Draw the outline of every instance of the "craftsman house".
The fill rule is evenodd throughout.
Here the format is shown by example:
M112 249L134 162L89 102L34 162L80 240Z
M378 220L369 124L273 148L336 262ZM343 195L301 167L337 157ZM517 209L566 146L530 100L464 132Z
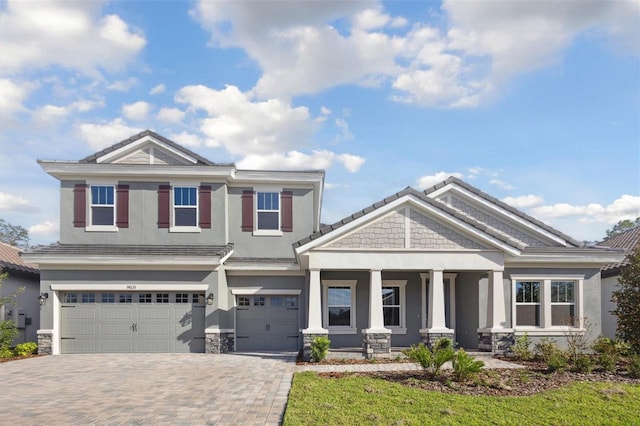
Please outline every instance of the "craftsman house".
M391 349L448 335L465 348L492 351L504 350L518 333L562 339L567 330L582 330L585 318L600 331L600 267L622 259L621 250L582 247L577 241L453 177L423 192L407 188L328 227L320 224L324 177L323 171L255 171L238 169L232 164L216 164L148 130L79 161L40 161L41 168L60 181L61 229L60 243L32 251L24 257L41 265L41 292L50 296L42 308L39 335L40 350L53 353L104 352L210 352L307 349L314 336L329 335L332 348L361 348L368 357L386 354Z

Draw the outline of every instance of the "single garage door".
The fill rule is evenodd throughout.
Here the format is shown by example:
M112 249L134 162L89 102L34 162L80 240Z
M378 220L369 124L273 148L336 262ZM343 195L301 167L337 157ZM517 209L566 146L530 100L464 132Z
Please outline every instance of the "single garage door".
M299 319L298 296L282 295L271 295L269 296L237 296L236 331L236 349L240 351L255 350L299 350Z
M204 334L205 301L204 294L194 293L144 292L66 292L61 295L61 353L69 353L164 352L204 352L205 341Z

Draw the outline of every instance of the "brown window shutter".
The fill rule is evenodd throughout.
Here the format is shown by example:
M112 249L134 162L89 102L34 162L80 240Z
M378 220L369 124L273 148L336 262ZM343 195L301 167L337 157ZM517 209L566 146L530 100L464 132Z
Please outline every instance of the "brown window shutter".
M74 218L73 223L74 227L86 227L86 192L87 184L76 184L74 188Z
M254 227L253 225L254 211L253 206L254 194L253 190L245 190L242 194L242 232L252 232Z
M160 185L158 192L158 228L169 228L170 224L170 185Z
M117 185L117 199L116 201L117 205L116 224L118 228L129 228L129 185Z
M281 194L281 230L284 232L293 232L293 198L292 200L293 192L291 191L283 191Z
M202 228L211 228L211 207L211 186L199 186L199 226Z

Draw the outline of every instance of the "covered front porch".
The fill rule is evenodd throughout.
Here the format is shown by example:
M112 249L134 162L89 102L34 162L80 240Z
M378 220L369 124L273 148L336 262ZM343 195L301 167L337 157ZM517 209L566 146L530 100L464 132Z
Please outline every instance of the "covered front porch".
M393 352L420 342L430 345L439 338L446 337L467 350L491 352L504 352L513 342L513 334L510 318L510 285L503 280L502 254L497 252L437 253L342 253L334 258L333 253L311 254L317 260L343 260L324 267L310 267L308 277L308 309L307 328L303 330L304 356L309 359L311 341L320 335L331 339L331 349L335 354L350 352L359 347L364 358L391 357ZM370 262L368 268L357 268L358 258L362 263L366 259ZM424 268L425 263L439 267ZM336 264L349 263L352 267Z

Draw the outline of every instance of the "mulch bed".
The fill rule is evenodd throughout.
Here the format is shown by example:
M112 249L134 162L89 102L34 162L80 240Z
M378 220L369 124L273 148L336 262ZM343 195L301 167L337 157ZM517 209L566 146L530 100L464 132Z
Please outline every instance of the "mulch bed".
M17 356L5 358L0 358L0 363L1 363L20 360L30 358L42 356L47 356L45 355L41 355L36 354L32 355L22 356Z

